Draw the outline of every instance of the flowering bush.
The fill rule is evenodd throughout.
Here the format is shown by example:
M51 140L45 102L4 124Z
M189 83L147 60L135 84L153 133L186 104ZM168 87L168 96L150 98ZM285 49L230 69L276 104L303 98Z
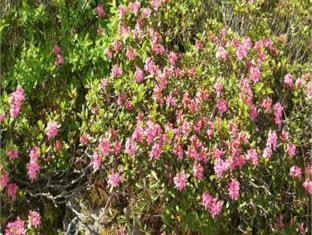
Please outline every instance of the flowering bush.
M6 3L1 30L1 104L0 109L1 141L0 189L3 208L1 212L1 228L5 234L41 233L46 234L67 234L72 231L89 230L94 233L110 229L119 234L133 233L246 234L296 233L307 234L311 231L311 212L312 174L310 117L312 108L311 31L308 19L309 1L244 1L159 0L141 1L58 1L44 3ZM83 215L97 209L103 212L100 217Z

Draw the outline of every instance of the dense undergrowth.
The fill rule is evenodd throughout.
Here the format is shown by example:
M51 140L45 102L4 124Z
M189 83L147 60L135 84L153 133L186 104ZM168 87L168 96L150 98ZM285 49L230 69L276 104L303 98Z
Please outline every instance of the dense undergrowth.
M85 0L10 1L1 2L1 99L0 103L1 147L0 184L1 196L1 229L6 234L71 234L89 232L93 234L272 234L309 234L311 230L312 161L311 156L312 75L311 58L312 43L311 16L312 3L308 0L230 0L226 1L204 0L97 1Z

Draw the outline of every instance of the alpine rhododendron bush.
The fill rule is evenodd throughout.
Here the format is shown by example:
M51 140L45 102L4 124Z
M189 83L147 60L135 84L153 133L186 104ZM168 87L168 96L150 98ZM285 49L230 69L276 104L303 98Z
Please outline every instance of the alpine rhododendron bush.
M312 141L312 59L311 1L307 0L241 0L237 1L189 0L120 0L100 1L82 0L8 1L1 4L1 85L0 118L1 132L0 165L1 231L5 234L184 234L311 234L312 161L311 157Z

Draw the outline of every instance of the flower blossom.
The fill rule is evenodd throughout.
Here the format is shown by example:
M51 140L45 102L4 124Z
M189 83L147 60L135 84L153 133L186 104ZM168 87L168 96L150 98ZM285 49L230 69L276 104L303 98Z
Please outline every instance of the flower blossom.
M312 195L312 181L307 179L306 179L303 184L303 186L308 193Z
M8 177L8 173L4 170L1 175L0 180L0 185L1 189L5 188L8 184L9 181Z
M104 17L105 13L104 12L103 5L102 4L98 4L96 8L96 11L98 15L98 17Z
M58 133L58 126L57 122L53 121L49 121L51 122L48 122L46 129L48 140L50 140L54 138Z
M289 88L293 88L293 84L294 86L293 81L292 75L288 73L288 74L285 75L284 80L284 84Z
M8 196L10 196L14 201L15 197L16 199L17 187L15 183L9 183L8 186L7 190Z
M144 71L138 67L136 67L136 70L134 75L135 77L136 82L139 83L143 82L144 78Z
M302 172L301 168L295 165L290 168L290 172L289 174L291 177L300 179L302 174Z
M290 157L294 157L296 154L296 146L293 144L287 144L286 151Z
M219 59L223 60L227 60L228 56L228 53L223 46L219 46L219 47L216 53L216 58Z
M5 234L8 235L24 235L26 233L25 228L24 222L25 224L25 222L18 217L17 217L15 221L13 222L8 223L5 230Z
M35 211L30 210L29 213L28 218L28 222L30 226L36 228L40 226L41 222L41 217L39 213Z
M222 202L217 199L218 198L213 198L209 193L205 192L202 195L202 203L206 210L208 210L212 217L214 218L218 215L219 215L222 209Z
M232 179L228 185L228 191L231 199L233 200L237 200L238 196L239 196L240 184L237 180L233 179Z
M134 142L133 138L128 138L126 141L125 147L125 151L128 155L133 156L135 155L136 151L136 146Z
M183 171L181 172L176 174L175 178L174 176L174 180L175 188L180 191L181 191L186 187L187 181L187 177L188 177L186 173Z
M24 91L22 87L18 86L16 90L16 91L11 94L9 99L10 107L10 115L12 118L16 118L19 115L20 111L22 105L25 100Z
M282 106L280 103L276 103L273 107L274 113L274 120L275 124L278 124L276 125L281 126L282 122L281 118L282 114L283 107Z
M18 158L18 151L14 149L10 149L9 151L8 149L6 153L10 160L14 160L14 159Z
M118 186L119 184L120 178L119 173L117 173L113 171L109 177L108 178L108 184L109 184L114 188Z
M122 76L122 71L121 67L117 64L113 65L111 72L111 76L114 78L118 78Z
M227 111L227 105L225 100L223 99L222 99L217 103L217 107L218 111L221 115L225 112Z
M92 161L91 161L93 169L94 169L94 171L98 170L100 168L102 161L102 157L96 152L95 152L92 157Z
M110 141L107 139L105 138L101 140L98 146L98 149L102 155L102 156L106 156L108 153L110 149Z

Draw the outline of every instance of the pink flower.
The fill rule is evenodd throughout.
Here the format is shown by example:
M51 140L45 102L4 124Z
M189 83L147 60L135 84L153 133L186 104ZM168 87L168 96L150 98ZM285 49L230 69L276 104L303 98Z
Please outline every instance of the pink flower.
M249 38L244 38L242 43L238 46L236 50L236 54L239 60L240 60L244 59L247 55L248 51L251 47L252 46L251 39Z
M312 181L307 179L306 179L303 184L303 186L308 193L312 195Z
M35 211L30 210L29 212L28 221L29 225L32 227L36 228L40 226L41 222L41 217L39 213Z
M213 198L209 193L205 192L202 195L202 203L206 210L208 210L212 217L215 218L221 212L222 208L222 202L217 199L218 198Z
M177 53L171 52L170 52L168 57L169 61L169 62L173 67L176 63L178 58L176 54Z
M269 113L271 110L272 102L271 98L267 97L265 98L264 98L261 105L264 109L265 114L266 113Z
M295 83L295 87L298 89L302 88L304 84L304 80L302 78L298 78Z
M250 118L253 122L254 121L257 119L258 115L258 111L255 105L252 105L250 108L249 113Z
M125 151L128 155L133 156L135 155L136 151L136 146L133 140L133 138L127 138L125 146Z
M255 149L249 149L247 152L246 159L250 161L251 161L251 163L255 166L257 166L259 164L258 155Z
M30 158L34 160L37 160L39 157L39 150L37 146L34 146L31 150L29 154Z
M132 103L128 100L125 101L125 106L126 110L132 110L133 108L133 107Z
M217 102L217 107L218 111L221 115L225 112L227 111L227 104L225 100L224 99L220 99L218 103Z
M228 167L229 167L227 162L222 160L223 159L217 159L215 162L214 166L214 170L218 178L219 176L219 178L223 177L224 173L227 171Z
M141 3L138 1L137 1L133 3L132 2L128 4L130 5L128 6L131 13L136 14L139 10L141 6Z
M187 182L187 178L188 178L187 174L184 173L184 171L181 171L179 174L178 172L174 178L174 181L175 187L177 190L182 191L186 186Z
M118 78L121 77L123 72L122 71L121 67L117 64L115 64L112 68L111 72L111 76L114 78Z
M12 118L16 118L19 115L21 107L25 99L24 92L23 88L19 86L18 86L16 90L16 91L11 94L9 99L10 107L10 115Z
M134 77L136 82L139 83L143 82L144 78L144 71L138 67L137 66L134 74Z
M89 135L84 134L80 136L80 143L83 145L88 145L89 141Z
M18 151L14 149L10 149L9 151L8 149L6 153L10 160L14 160L14 159L18 158Z
M228 52L225 50L223 46L219 46L219 47L216 53L216 58L219 59L223 60L227 60L228 56Z
M285 75L284 79L284 83L287 87L292 88L293 88L293 80L292 75L288 73L288 74Z
M162 3L162 0L150 0L150 4L152 8L156 11L159 11L157 10L161 7Z
M97 114L98 110L98 108L96 107L92 107L91 112L93 114Z
M101 152L102 156L106 156L108 153L110 149L110 141L107 139L105 138L101 140L98 146L99 151Z
M250 77L251 80L256 83L257 82L259 81L261 77L261 73L259 67L255 67L251 66L249 69Z
M26 167L27 169L27 174L30 180L33 181L36 179L37 179L37 174L40 169L39 162L38 164L38 159L31 159L29 163L28 162Z
M236 54L239 60L241 60L247 56L247 51L241 44L236 50Z
M149 156L151 160L159 159L162 153L162 149L163 145L161 141L157 141L152 147L151 152L150 150Z
M295 165L290 168L290 172L289 174L291 177L300 179L302 174L302 172L301 168Z
M203 172L204 170L201 164L199 163L194 163L193 166L193 174L198 180L202 180L203 178Z
M272 148L275 151L276 150L278 138L276 132L271 130L269 130L267 142L267 146Z
M273 107L274 113L274 119L275 125L276 123L279 127L282 123L281 119L283 107L282 106L280 103L276 103Z
M198 50L202 49L204 45L203 44L201 41L196 39L195 44L195 48Z
M63 56L61 54L57 54L56 57L56 64L59 65L63 64L64 60Z
M272 155L272 151L271 147L266 147L263 152L263 157L266 158L270 158Z
M287 152L290 157L294 157L296 154L296 146L293 144L287 144L286 152Z
M51 121L47 124L47 127L46 129L48 140L50 140L55 137L58 133L58 126L57 122Z
M96 11L99 17L104 17L105 13L104 12L103 5L102 4L98 4L96 8Z
M184 159L183 158L183 149L181 145L181 143L180 145L177 141L174 145L173 150L173 154L180 160Z
M59 46L57 45L55 45L53 49L54 50L54 54L57 56L59 53L60 55L61 50Z
M7 185L9 181L8 177L8 173L4 170L3 170L0 180L0 185L1 189L5 188Z
M99 169L101 165L102 161L102 157L96 152L95 152L92 157L92 166L94 170L95 171Z
M299 228L300 229L298 229L300 234L303 235L306 231L305 227L304 222L301 222Z
M149 18L151 14L151 10L149 8L145 8L142 10L141 17L144 18Z
M122 144L121 141L119 141L114 144L113 153L114 155L118 155L120 153Z
M219 79L218 79L215 84L214 87L216 91L217 96L219 97L223 89L223 84L221 80Z
M312 97L312 82L308 82L306 85L305 91L308 98L311 99Z
M237 200L237 199L239 196L240 184L237 180L233 179L232 179L228 185L228 189L230 197L233 200Z
M8 192L7 190L8 196L9 196L14 200L16 198L17 188L16 184L14 183L9 183L8 186L8 190L7 188Z
M5 234L8 235L24 235L26 233L25 228L24 222L25 224L25 222L18 217L17 217L15 221L13 222L8 223L6 227Z
M122 45L121 41L117 40L115 40L113 46L115 51L118 52L119 52L122 46Z
M118 7L119 17L122 18L126 15L127 11L127 8L125 6L121 5Z
M281 133L281 137L282 141L286 142L287 140L288 142L289 137L289 133L283 129Z
M120 178L119 173L117 173L113 171L111 174L110 176L109 174L108 180L108 184L109 184L114 188L118 186L119 184Z
M130 47L128 47L126 52L126 56L129 61L132 61L136 56L136 52Z

